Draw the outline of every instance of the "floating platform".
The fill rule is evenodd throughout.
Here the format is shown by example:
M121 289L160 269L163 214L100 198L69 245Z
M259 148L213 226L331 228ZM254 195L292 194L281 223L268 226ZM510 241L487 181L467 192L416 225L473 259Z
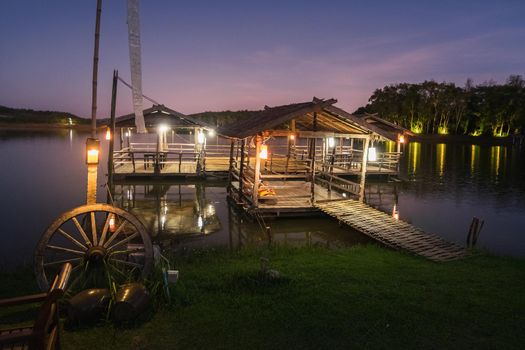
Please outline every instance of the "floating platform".
M467 256L467 251L462 247L456 244L449 242L434 234L428 233L406 222L396 219L389 215L356 200L343 200L339 201L333 201L319 202L315 203L315 207L343 223L384 244L392 248L405 251L428 259L437 262L449 261L463 258Z

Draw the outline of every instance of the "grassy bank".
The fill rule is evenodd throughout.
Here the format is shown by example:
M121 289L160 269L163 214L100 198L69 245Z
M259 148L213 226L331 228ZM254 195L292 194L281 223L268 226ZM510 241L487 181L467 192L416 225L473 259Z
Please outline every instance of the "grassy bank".
M431 348L463 349L468 348L522 348L525 338L525 261L491 256L479 256L452 263L438 264L374 246L330 250L323 248L277 248L270 250L246 250L235 253L200 253L176 260L176 268L181 271L181 278L176 287L172 305L160 308L150 321L131 329L118 330L109 325L63 333L64 349L254 349ZM28 292L34 285L32 276L21 271L1 275L0 296ZM280 271L283 277L279 282L263 283L256 278L261 255L270 258L270 267ZM4 326L9 315L3 314L1 319Z

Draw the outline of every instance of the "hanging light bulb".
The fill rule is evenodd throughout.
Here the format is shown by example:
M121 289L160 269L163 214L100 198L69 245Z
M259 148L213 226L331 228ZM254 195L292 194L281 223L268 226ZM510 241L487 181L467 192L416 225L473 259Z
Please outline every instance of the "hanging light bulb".
M334 148L335 146L335 139L333 137L329 137L331 138L328 138L328 144L329 148Z
M210 137L214 137L215 135L215 130L211 129L208 131L208 136Z
M293 140L291 141L295 140L295 134L290 134L289 138L291 139L289 140Z
M107 127L105 138L107 140L111 140L111 131L109 127Z
M201 131L199 131L197 135L199 145L200 144L204 144L205 140L205 136L203 132Z
M266 145L261 145L261 147L259 155L260 159L268 159L268 146Z
M399 135L398 142L401 143L405 143L405 139L404 135Z
M159 132L160 133L164 133L168 131L169 129L169 127L167 125L163 124L161 124L161 126L160 124L158 128Z
M373 162L377 161L377 157L376 148L374 147L370 147L368 151L368 161Z

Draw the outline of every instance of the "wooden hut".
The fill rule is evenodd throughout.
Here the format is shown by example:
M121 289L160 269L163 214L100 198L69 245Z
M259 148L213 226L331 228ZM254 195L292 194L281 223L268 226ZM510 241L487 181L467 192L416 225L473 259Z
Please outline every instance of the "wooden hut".
M260 214L275 215L310 213L315 210L314 205L316 201L332 200L353 196L363 199L366 174L370 172L380 174L397 174L400 152L399 145L393 152L379 151L378 144L388 142L400 143L406 136L406 130L384 121L375 115L355 116L335 106L336 99L323 100L315 98L311 102L297 103L274 107L252 113L241 121L221 128L218 133L231 139L229 196L234 202ZM355 182L347 178L348 175L358 175L361 181Z
M118 140L110 157L109 169L115 179L137 176L145 177L154 176L202 176L209 172L228 172L229 146L220 142L214 127L196 118L181 113L161 105L155 105L143 111L148 134L136 134L134 114L125 115L116 119L114 137L112 141Z

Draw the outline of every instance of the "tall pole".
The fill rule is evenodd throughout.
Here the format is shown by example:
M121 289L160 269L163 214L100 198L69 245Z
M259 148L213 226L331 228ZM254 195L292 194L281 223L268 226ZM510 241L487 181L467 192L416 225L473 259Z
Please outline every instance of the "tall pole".
M95 35L95 40L93 60L92 96L91 130L91 138L88 138L86 144L86 153L88 153L88 148L92 145L97 145L92 147L96 148L97 159L93 162L88 161L87 186L87 197L86 195L87 204L92 204L96 203L97 183L97 175L100 149L97 138L96 131L96 121L97 99L97 88L98 66L99 44L101 8L102 0L97 0Z
M114 70L113 74L112 89L110 124L109 128L110 130L110 138L108 156L108 179L109 185L112 190L113 186L113 172L114 168L113 159L114 161L113 155L114 149L116 122L115 123L116 103L117 92L118 78L118 71Z
M93 60L93 66L92 89L92 99L91 122L91 137L96 139L96 123L97 101L97 88L98 72L99 50L100 28L100 24L101 10L102 0L97 0L96 20L95 33L95 40Z

